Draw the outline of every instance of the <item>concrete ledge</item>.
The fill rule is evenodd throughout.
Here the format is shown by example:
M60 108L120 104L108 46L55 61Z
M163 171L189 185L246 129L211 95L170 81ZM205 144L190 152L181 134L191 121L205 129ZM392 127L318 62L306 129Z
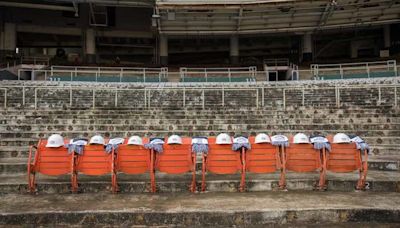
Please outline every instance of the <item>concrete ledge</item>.
M400 172L376 171L370 171L367 177L368 192L400 192ZM191 174L177 175L169 175L161 173L157 173L156 177L157 185L157 191L163 193L177 192L182 193L188 192L191 179ZM246 175L246 190L249 192L265 192L278 190L279 172L272 174L250 174ZM150 179L149 175L130 175L118 174L118 182L121 193L143 193L150 192ZM219 175L207 174L206 179L207 191L212 192L237 192L239 188L240 175ZM37 194L60 193L70 193L70 181L69 176L64 176L56 178L38 175L37 180ZM107 193L111 192L111 176L98 176L94 177L90 176L78 175L79 188L79 192L84 193L96 193L100 192ZM351 192L355 191L355 187L358 179L358 173L346 173L338 174L328 173L327 178L327 192L334 191ZM289 172L287 175L287 188L289 191L298 190L306 190L312 192L319 177L318 173L295 173ZM23 194L27 193L27 182L26 175L12 176L3 176L0 185L0 194L18 193ZM196 178L197 182L197 189L201 190L201 176L199 172Z
M400 198L397 193L387 193L383 195L375 193L339 193L303 192L273 192L269 193L217 193L195 194L160 194L156 195L146 194L121 194L117 195L105 194L54 195L36 196L8 195L0 198L0 225L72 225L89 226L114 225L127 226L140 225L207 226L213 227L220 226L254 226L291 224L295 225L308 224L338 224L357 222L400 223Z

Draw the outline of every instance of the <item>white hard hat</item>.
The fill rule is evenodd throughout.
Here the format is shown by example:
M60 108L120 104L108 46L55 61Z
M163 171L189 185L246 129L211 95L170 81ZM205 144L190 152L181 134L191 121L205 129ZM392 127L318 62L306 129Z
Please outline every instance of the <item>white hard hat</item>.
M182 138L180 136L176 135L172 135L168 138L167 143L168 144L183 144L182 142Z
M64 146L64 140L62 136L58 134L52 134L48 139L46 146L47 147L55 148L58 147Z
M263 133L258 134L255 138L255 142L256 144L265 143L271 143L271 139L270 138L267 134Z
M97 144L104 145L105 143L105 141L103 137L99 135L96 135L94 136L90 139L89 144Z
M131 145L143 145L143 142L141 137L137 136L132 136L128 139L128 143L126 144Z
M349 137L350 136L345 135L347 134L342 133L338 133L334 136L333 141L333 143L351 143L351 141Z
M232 144L232 139L229 135L225 133L222 133L218 135L216 139L216 144Z
M303 133L297 133L293 138L293 143L296 144L310 143L309 137Z

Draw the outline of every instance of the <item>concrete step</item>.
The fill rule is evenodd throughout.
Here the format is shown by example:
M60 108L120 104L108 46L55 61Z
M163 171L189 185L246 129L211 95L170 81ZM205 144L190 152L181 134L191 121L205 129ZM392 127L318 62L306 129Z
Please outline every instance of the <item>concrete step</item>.
M316 130L321 131L327 129L335 130L338 132L345 130L361 131L366 130L400 130L400 123L398 124L390 123L392 124L331 124L273 124L269 125L251 124L241 124L239 119L237 124L212 124L208 125L187 123L175 124L155 124L151 123L147 124L136 124L132 125L120 124L100 124L80 125L76 124L72 125L56 124L50 125L12 125L0 126L0 133L5 134L15 132L24 132L28 133L31 132L56 131L102 131L106 130L111 131L132 131L139 130L137 131L152 130L188 131L209 130L232 131L241 130L256 130L271 129L279 131L286 130L295 130L299 131Z
M382 193L366 192L349 193L335 192L317 192L289 191L291 192L245 193L216 193L194 194L186 193L172 194L118 194L118 195L99 193L67 195L61 195L55 194L34 196L30 195L8 194L0 197L0 224L5 226L25 224L27 226L80 226L85 227L100 226L104 227L115 226L138 227L157 226L165 227L169 226L180 227L274 227L278 226L297 227L346 227L374 227L381 226L390 228L398 226L400 222L400 198L397 193L385 193L384 198Z
M62 119L56 119L48 116L44 117L28 118L23 117L16 119L8 118L10 119L0 119L0 123L10 125L51 125L55 124L72 125L107 124L125 124L130 125L139 123L144 124L161 124L165 123L172 124L179 124L183 122L195 124L235 124L239 123L244 124L261 124L265 125L278 124L308 124L329 123L333 124L337 123L346 124L400 124L400 117L370 118L334 118L330 116L323 118L312 117L308 118L284 118L276 116L269 118L265 116L259 116L247 115L252 118L234 117L226 115L222 119L218 116L214 115L214 118L208 117L210 118L195 116L185 116L185 118L165 118L156 115L152 116L139 116L139 115L132 118L123 117L121 118L115 118L111 116L107 118L97 118L81 116L78 118L72 118L68 119L64 115Z
M367 178L367 185L368 191L389 192L399 192L400 172L369 170ZM159 192L183 192L188 191L191 180L191 174L173 175L157 172L156 174L157 188ZM256 191L268 191L278 189L279 173L265 174L256 174L246 173L246 189L251 192ZM68 193L70 190L70 178L68 175L64 176L51 177L37 174L37 188L39 192L46 193ZM121 192L129 192L138 193L150 191L150 178L148 174L132 175L118 174L118 182ZM357 172L349 173L335 173L327 172L327 187L328 191L354 191L359 175ZM214 192L218 191L227 192L237 191L240 180L240 175L224 175L206 174L207 186L207 190ZM78 175L79 189L80 192L109 192L111 188L111 175L99 176L92 176ZM286 177L288 190L313 190L319 178L319 173L300 173L288 172ZM27 179L26 174L14 174L0 175L2 182L0 185L0 193L27 193ZM201 172L196 173L197 187L200 190L201 181Z

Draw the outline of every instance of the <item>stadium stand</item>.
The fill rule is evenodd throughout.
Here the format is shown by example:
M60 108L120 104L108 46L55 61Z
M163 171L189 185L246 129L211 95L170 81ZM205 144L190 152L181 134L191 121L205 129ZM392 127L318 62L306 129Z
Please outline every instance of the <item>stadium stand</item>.
M400 2L396 0L212 0L56 0L1 0L0 8L0 227L139 227L265 227L282 225L286 227L400 227L400 109L399 102Z

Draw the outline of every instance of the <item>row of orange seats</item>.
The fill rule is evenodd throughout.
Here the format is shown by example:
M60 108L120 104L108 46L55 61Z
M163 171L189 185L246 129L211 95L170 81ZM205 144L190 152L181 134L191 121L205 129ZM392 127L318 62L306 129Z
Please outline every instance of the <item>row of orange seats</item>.
M105 140L98 136L93 137L89 143L83 146L83 153L70 152L66 146L71 140L65 140L58 135L55 140L51 136L49 140L41 139L37 146L31 146L28 163L29 189L33 193L36 189L35 173L55 176L67 174L71 176L71 192L78 192L78 174L92 175L94 176L111 174L111 184L113 192L118 192L118 173L133 174L139 174L150 173L151 192L156 192L155 172L161 172L169 174L175 174L192 173L192 180L189 186L190 191L196 192L196 152L193 148L193 143L204 143L207 147L207 152L202 153L202 172L201 190L206 191L206 173L223 174L241 174L240 185L240 191L246 191L246 173L280 173L279 188L286 189L286 171L303 172L320 172L320 177L317 185L317 189L326 189L326 172L348 172L359 171L360 176L356 188L364 190L367 173L367 151L360 151L354 142L348 140L338 141L332 136L326 137L330 144L329 151L324 148L316 150L312 143L303 137L302 141L296 141L297 135L288 139L288 145L271 143L271 139L265 134L261 134L255 137L248 137L248 146L243 146L237 151L233 150L232 145L236 142L226 134L221 134L216 137L201 138L197 141L191 138L175 136L160 140L162 150L159 154L153 147L148 147L151 143L149 138L142 138L135 136L123 140L122 144L112 149L109 153L105 152Z

